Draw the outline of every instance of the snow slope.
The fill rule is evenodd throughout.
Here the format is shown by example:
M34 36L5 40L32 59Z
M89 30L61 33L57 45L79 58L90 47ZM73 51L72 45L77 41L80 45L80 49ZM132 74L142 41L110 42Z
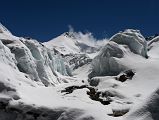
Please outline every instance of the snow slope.
M143 69L144 77L146 78L139 80L145 84L140 84L139 88L143 91L141 92L148 95L147 96L144 100L139 103L136 104L133 108L128 115L125 116L124 120L158 120L159 116L158 105L158 100L159 96L158 91L159 86L158 81L158 71L159 63L158 65L159 56L158 52L159 48L159 45L158 37L157 37L150 41L149 46L151 48L148 52L148 56L150 57L149 62L142 65L146 69ZM141 67L141 64L140 65Z

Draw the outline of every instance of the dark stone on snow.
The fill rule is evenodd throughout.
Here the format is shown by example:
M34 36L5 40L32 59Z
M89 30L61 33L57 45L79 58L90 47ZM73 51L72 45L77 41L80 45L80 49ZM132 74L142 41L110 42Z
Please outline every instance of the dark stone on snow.
M135 74L135 72L131 70L128 70L126 71L118 77L114 78L117 80L118 80L122 82L124 82L128 79L132 79Z

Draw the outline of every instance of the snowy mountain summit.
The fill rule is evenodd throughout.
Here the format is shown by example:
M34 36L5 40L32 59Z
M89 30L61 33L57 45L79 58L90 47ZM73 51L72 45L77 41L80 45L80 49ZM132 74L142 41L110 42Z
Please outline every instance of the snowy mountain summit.
M73 31L69 31L71 32L66 32L56 38L53 39L49 41L44 43L44 45L45 45L51 49L53 49L53 48L57 50L62 54L64 55L69 54L88 53L94 53L98 51L99 51L99 47L101 46L101 42L106 42L104 41L98 42L94 39L90 33L86 34L80 33L82 32L77 33Z
M0 24L0 120L158 120L159 116L158 102L159 94L159 73L159 37L156 36L146 41L146 40L139 30L128 29L114 35L109 39L97 40L89 33L84 34L80 32L69 31L45 43L41 43L34 39L14 36L7 28Z

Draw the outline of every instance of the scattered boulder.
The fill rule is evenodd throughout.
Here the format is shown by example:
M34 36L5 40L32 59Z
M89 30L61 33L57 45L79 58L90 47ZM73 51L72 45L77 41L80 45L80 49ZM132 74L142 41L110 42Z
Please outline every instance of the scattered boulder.
M86 88L90 90L88 92L87 90L87 95L89 95L90 99L97 101L99 101L101 104L106 105L110 104L111 100L112 101L109 96L106 96L105 93L104 93L97 91L98 90L93 87L85 85L80 85L82 86L70 86L61 91L61 92L65 92L66 94L65 95L67 94L71 94L74 90Z
M131 80L135 74L136 73L131 70L126 70L128 71L124 71L124 73L120 74L119 77L114 78L119 81L124 82L128 79L130 79Z
M102 102L100 103L104 105L108 105L111 103L109 102L113 102L112 101L109 96L103 96L105 95L101 92L100 92L93 88L92 88L88 90L91 90L86 93L90 96L91 99L97 101Z
M69 94L73 92L74 90L79 89L87 88L89 86L85 85L80 85L82 86L71 86L67 87L63 90L60 91L62 92L66 92L66 94Z
M118 117L122 116L129 112L129 109L117 110L113 109L112 112L113 110L113 114L108 114L109 116Z

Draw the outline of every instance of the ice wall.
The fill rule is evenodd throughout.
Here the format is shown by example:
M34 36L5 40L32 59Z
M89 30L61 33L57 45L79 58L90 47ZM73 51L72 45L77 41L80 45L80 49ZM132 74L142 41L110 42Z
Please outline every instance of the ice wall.
M66 76L71 74L71 72L69 68L66 64L62 57L60 55L56 55L53 53L55 52L50 50L43 45L38 42L39 41L33 40L28 40L23 38L19 38L19 40L11 40L3 39L0 43L2 53L5 57L1 59L9 64L14 64L11 66L17 67L21 73L22 72L28 74L32 80L42 82L45 86L58 84L59 83L64 81L59 81L58 78L59 77L57 73L59 73Z
M147 43L145 39L141 34L139 30L128 29L126 30L123 32L122 32L115 34L111 39L110 37L110 41L113 41L119 44L126 45L130 48L130 50L136 54L142 55L142 56L147 58Z

